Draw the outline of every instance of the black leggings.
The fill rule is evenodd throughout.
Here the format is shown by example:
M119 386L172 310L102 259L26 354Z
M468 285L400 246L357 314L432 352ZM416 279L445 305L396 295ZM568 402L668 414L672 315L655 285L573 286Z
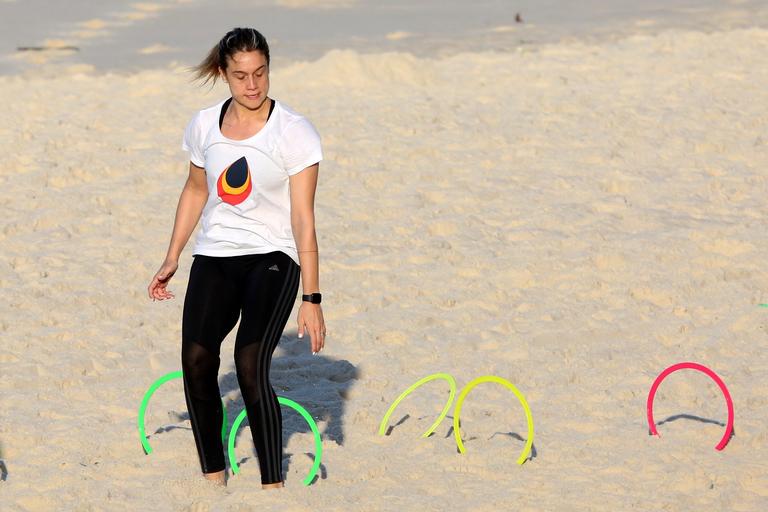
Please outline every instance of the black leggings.
M218 381L220 344L241 317L234 350L236 372L259 462L263 484L282 482L282 417L277 397L268 379L272 356L290 314L298 290L300 267L283 252L226 257L195 256L191 269L184 305L182 332L182 362L185 394L193 432L203 473L214 473L225 469L224 449L221 441L222 408Z

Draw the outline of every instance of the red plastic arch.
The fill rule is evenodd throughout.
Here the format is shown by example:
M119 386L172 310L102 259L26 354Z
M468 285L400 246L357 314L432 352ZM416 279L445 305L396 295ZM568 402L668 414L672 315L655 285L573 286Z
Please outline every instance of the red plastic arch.
M649 434L660 436L657 430L653 416L653 403L656 392L660 384L669 374L682 369L690 369L697 370L706 374L719 386L725 398L728 411L728 418L725 432L719 443L714 448L719 451L723 450L729 441L733 431L734 421L734 408L731 396L722 379L710 369L700 364L692 362L683 362L671 366L664 370L655 380L650 390L647 401L647 415L649 430Z

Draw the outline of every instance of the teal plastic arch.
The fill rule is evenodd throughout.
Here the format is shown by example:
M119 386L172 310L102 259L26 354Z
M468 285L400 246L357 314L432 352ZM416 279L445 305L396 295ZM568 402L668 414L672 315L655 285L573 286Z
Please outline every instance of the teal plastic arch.
M456 393L456 385L455 380L450 374L444 373L436 373L421 379L409 387L393 402L383 417L379 426L378 435L383 436L390 417L399 403L409 394L422 385L436 379L442 379L448 381L450 388L450 395L443 409L435 422L422 435L422 437L427 437L433 433L448 413Z
M283 397L278 396L278 402L282 405L290 407L299 413L305 420L311 429L314 435L316 453L314 463L307 476L303 481L303 485L310 485L317 473L321 464L322 452L322 442L319 430L314 420L308 412L303 407L293 400ZM247 412L244 408L233 422L229 435L228 444L228 456L233 474L239 474L240 470L236 460L235 448L235 444L237 432L241 424L247 416Z
M146 455L152 454L152 449L148 441L145 430L145 413L152 395L156 392L158 388L168 381L183 377L183 371L174 371L162 376L153 383L144 395L138 413L138 429L141 443ZM222 442L226 441L226 436L228 427L227 412L226 407L222 399L223 416L222 429Z

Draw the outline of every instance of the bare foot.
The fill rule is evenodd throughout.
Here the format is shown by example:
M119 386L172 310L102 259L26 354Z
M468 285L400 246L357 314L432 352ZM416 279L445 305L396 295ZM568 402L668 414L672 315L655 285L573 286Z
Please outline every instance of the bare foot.
M218 484L222 486L226 486L226 470L221 470L223 471L212 473L204 473L203 475L205 479L214 483Z
M279 483L267 484L262 484L262 489L274 489L283 488L284 486L284 482L277 482Z

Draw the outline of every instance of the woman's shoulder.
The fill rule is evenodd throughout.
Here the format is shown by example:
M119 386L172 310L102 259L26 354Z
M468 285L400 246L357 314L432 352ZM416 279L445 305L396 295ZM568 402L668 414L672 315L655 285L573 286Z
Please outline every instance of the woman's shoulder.
M281 132L285 132L286 129L293 127L294 129L300 126L305 126L314 130L314 126L308 118L302 114L296 111L289 106L278 100L276 100L275 112L272 114L277 113L279 127Z
M220 111L223 105L228 99L223 99L215 104L204 108L195 113L192 119L192 122L197 123L201 125L205 125L218 122Z

